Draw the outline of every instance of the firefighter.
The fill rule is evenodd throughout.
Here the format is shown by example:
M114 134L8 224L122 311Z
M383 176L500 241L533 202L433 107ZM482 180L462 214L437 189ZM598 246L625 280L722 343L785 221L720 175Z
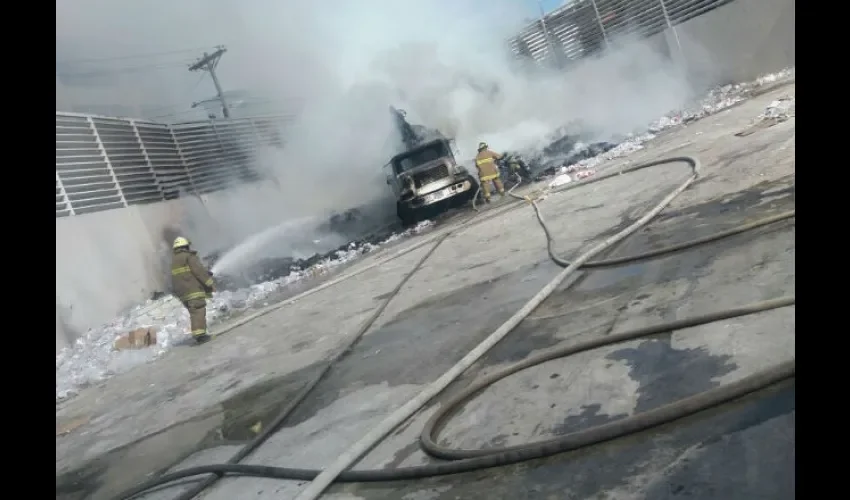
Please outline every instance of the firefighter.
M475 162L479 176L481 191L486 203L490 203L490 189L489 182L492 182L501 196L504 197L505 191L504 186L500 178L500 172L496 160L502 159L503 155L490 150L488 146L484 141L478 144L478 152L475 158Z
M171 270L172 278L172 292L182 303L189 313L192 337L200 344L209 340L206 325L206 299L211 297L216 288L211 273L205 269L195 251L191 250L189 240L183 237L176 237L173 243L173 250Z

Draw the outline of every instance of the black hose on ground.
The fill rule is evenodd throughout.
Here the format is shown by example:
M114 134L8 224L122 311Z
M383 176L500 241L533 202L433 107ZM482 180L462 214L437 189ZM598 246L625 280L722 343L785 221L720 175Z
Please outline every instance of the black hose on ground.
M516 372L544 362L608 345L666 332L793 305L796 299L792 296L775 299L629 331L568 346L555 347L481 378L442 405L441 409L427 422L420 437L423 450L430 455L453 462L386 470L345 470L336 479L343 482L369 482L411 479L453 474L512 464L584 447L663 424L747 395L781 381L795 376L795 359L733 382L631 417L545 441L498 449L474 450L452 450L437 445L435 436L447 418L463 403L488 386ZM381 306L361 327L348 346L323 369L263 433L258 436L226 464L191 467L154 478L119 495L118 499L129 499L156 487L184 478L208 474L216 474L178 498L182 500L190 499L225 474L296 480L313 480L322 470L239 464L235 463L245 457L277 429L294 409L319 382L334 363L347 353L377 318L404 284L451 232L446 232L399 284ZM795 216L794 210L762 219L705 237L632 256L588 262L581 268L596 268L628 264L710 243ZM514 197L530 202L547 237L549 256L560 266L566 267L570 264L554 254L554 241L535 201L509 193ZM623 171L628 172L677 160L666 159L634 166Z

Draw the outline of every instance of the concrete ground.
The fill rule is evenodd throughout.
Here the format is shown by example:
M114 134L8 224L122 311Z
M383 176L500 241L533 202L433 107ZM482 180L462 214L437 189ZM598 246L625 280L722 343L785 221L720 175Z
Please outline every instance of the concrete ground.
M116 377L57 407L57 424L73 430L57 438L57 498L105 498L194 453L186 463L221 463L281 408L373 311L429 248L424 247L274 311L199 348L179 348L155 362ZM523 207L453 233L410 280L350 356L343 360L280 430L244 462L307 468L323 468L396 408L442 374L506 320L559 271L546 257L545 239L529 207ZM795 386L792 380L731 404L642 433L578 451L506 467L423 480L373 484L337 484L327 492L328 499L663 499L680 497L727 500L794 498ZM795 307L790 307L629 342L546 363L510 377L484 391L450 419L440 440L460 449L526 443L588 427L650 409L742 377L795 356ZM680 254L628 267L584 273L569 290L560 289L461 378L459 385L551 346L795 293L795 233L793 224L783 223ZM733 134L747 128L773 99L796 94L793 83L654 139L644 150L604 165L604 169L671 155L694 154L703 161L703 176L654 221L611 253L625 255L705 235L795 206L795 117L741 138ZM574 256L635 220L686 178L690 171L680 164L649 169L550 196L540 204L564 256ZM389 468L433 462L418 449L417 436L441 398L383 440L355 468ZM201 496L208 500L292 498L304 483L255 478L226 478ZM181 488L169 488L145 498L173 498ZM383 252L365 258L352 270L386 256Z

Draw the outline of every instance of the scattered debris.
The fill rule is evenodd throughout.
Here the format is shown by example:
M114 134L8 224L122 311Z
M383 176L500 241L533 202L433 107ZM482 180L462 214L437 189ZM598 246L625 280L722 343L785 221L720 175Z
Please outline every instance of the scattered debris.
M654 134L673 127L689 123L719 112L740 102L759 94L776 83L788 80L794 77L794 69L786 69L776 73L765 75L752 82L724 85L713 89L692 109L676 111L666 115L650 125L649 132Z
M591 169L585 164L573 164L575 165L565 166L560 168L556 177L549 182L549 188L553 188L570 183L574 180L580 180L591 176L595 174L595 170Z
M156 334L156 328L152 327L147 327L145 328L139 328L131 331L127 334L117 338L113 344L114 350L137 349L146 348L157 345Z
M759 119L780 119L783 121L791 117L795 116L795 97L784 96L771 102L763 113L759 117Z
M549 188L553 188L570 183L572 179L568 173L562 173L553 179L549 184Z
M795 99L792 97L784 96L771 102L767 107L764 112L759 115L750 126L739 132L733 135L739 137L744 137L752 134L760 130L774 126L787 120L795 115Z
M778 72L761 76L750 84L744 84L756 89L784 80L789 80L795 77L795 68L787 68Z

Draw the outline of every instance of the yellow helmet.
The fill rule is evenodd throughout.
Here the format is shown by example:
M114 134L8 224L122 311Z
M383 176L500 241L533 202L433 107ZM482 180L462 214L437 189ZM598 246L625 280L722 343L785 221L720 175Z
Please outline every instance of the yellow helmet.
M481 151L488 148L488 146L486 142L480 142L478 146L478 151Z
M183 247L187 247L191 244L190 243L188 239L183 237L176 237L173 243L173 249L175 249Z

